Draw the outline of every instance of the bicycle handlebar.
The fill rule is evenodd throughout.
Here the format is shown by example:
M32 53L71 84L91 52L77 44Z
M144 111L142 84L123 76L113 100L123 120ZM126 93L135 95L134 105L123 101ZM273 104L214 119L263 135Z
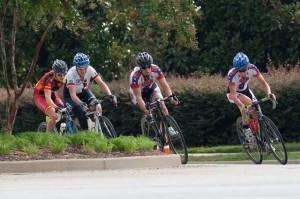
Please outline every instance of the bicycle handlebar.
M179 104L179 101L177 97L173 94L172 95L165 97L161 99L162 98L156 98L156 99L155 101L150 103L151 102L147 102L146 105L147 110L151 110L150 109L158 104L160 104L161 101L164 101L172 97L174 98L174 100L178 101Z
M272 103L272 108L275 109L276 109L276 105L279 103L277 101L270 98L270 97L267 97L263 98L257 101L252 102L252 104L247 106L246 105L247 109L248 109L253 107L263 102L269 101L269 99Z

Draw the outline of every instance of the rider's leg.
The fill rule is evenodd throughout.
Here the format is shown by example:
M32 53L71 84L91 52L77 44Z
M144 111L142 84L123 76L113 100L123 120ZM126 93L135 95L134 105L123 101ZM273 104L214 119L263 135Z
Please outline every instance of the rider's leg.
M243 94L240 94L238 97L241 102L246 105L251 105L252 101L249 97ZM242 110L239 108L242 116L242 119L243 125L248 125L248 120L246 118L246 113Z
M46 131L49 132L51 132L52 131L57 119L58 119L58 114L56 113L54 108L52 107L48 107L48 108L45 113L49 116L50 119L47 122L47 127Z

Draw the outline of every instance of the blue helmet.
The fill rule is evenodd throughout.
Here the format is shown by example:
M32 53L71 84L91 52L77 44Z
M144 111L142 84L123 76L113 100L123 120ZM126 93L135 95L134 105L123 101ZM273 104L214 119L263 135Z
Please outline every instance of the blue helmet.
M237 53L233 60L233 65L235 69L240 70L245 70L247 67L249 63L249 58L244 53L240 52L238 53Z
M88 56L83 53L78 53L74 56L73 63L77 68L83 68L90 64L90 62Z

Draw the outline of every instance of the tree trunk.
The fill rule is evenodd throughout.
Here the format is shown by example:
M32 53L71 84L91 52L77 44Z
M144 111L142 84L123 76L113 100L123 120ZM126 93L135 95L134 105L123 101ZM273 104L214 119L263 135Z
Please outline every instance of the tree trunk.
M10 102L11 98L9 91L9 89L7 89L8 95L6 102L7 106L6 109L7 115L6 120L7 118L7 125L6 123L5 133L11 135L12 133L16 118L17 112L20 102L21 97L30 80L31 77L38 58L39 53L42 46L45 40L47 35L57 19L60 16L67 5L68 1L66 0L65 0L61 7L54 16L44 32L34 52L34 54L30 67L29 71L21 87L22 88L18 88L17 77L14 57L15 59L15 42L16 38L17 20L17 7L15 6L13 11L13 15L12 34L10 45L10 63L12 75L12 79L14 92L14 99L13 103ZM3 43L4 45L4 41L5 40L1 41L1 47ZM1 36L5 36L4 35L1 30ZM7 74L7 70L3 71L3 72ZM3 26L3 22L2 20L2 24Z
M5 131L5 133L11 135L16 118L18 108L20 101L21 96L16 94L15 93L15 97L13 103L11 103L8 101L7 100L7 104L9 104L9 114L7 118L8 119L7 121L7 125Z

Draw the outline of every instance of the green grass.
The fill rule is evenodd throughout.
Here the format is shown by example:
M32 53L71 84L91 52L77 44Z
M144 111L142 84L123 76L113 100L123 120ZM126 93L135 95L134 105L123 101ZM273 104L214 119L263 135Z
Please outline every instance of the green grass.
M40 149L47 148L53 153L59 153L63 151L68 147L80 147L87 151L94 151L109 152L113 150L116 151L122 151L131 152L142 149L151 149L155 143L151 140L145 137L141 136L137 137L129 136L121 136L117 138L107 139L100 136L100 134L89 132L80 132L73 135L62 136L58 134L45 133L29 132L25 132L14 136L0 135L0 155L7 155L11 152L16 151L20 151L28 154L32 154L39 153Z
M188 149L188 153L190 154L189 159L190 162L194 162L215 161L240 161L247 160L251 161L244 151L240 145L227 145L225 146L203 147L193 147ZM300 160L300 144L298 143L285 143L287 149L288 155L288 160ZM275 158L272 154L268 154L264 152L263 155L263 160L275 160ZM207 155L193 156L193 154L210 154L211 152L211 155Z

